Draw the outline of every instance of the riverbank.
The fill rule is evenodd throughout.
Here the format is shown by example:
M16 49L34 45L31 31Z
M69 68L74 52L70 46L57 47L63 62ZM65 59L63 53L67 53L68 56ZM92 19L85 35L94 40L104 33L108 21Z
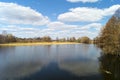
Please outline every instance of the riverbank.
M34 42L32 43L10 43L0 44L0 46L27 46L40 45L58 45L71 44L80 44L76 42Z

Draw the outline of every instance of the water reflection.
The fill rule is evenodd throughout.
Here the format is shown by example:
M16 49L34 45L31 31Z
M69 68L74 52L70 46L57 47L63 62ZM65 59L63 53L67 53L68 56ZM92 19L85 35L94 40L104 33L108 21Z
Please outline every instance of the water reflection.
M75 44L77 45L61 45L43 46L29 46L11 47L0 48L0 80L82 80L102 80L101 74L99 71L99 64L98 57L100 57L100 50L96 47L93 45L79 44Z
M120 56L107 54L108 55L102 54L102 56L100 58L100 62L101 62L100 66L100 70L103 76L104 80L120 80Z
M51 63L47 66L42 68L41 71L38 72L33 75L32 75L29 77L25 77L21 80L97 80L95 79L100 80L101 80L101 76L97 75L98 74L93 75L79 76L76 75L71 73L72 72L66 71L68 70L61 69L57 63Z
M99 74L99 70L98 72L99 66L97 61L93 61L89 60L83 61L77 60L79 61L74 60L76 61L65 61L60 63L59 65L61 69L66 70L72 73L73 74L77 75L78 76L83 76L90 75L94 75Z

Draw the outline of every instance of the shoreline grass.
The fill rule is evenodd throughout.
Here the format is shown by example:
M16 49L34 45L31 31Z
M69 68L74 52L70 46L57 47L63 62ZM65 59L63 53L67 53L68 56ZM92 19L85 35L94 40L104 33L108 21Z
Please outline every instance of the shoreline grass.
M0 44L0 46L29 46L42 45L58 45L71 44L79 44L81 43L73 42L39 42L27 43L23 43L18 42L14 43L10 43Z

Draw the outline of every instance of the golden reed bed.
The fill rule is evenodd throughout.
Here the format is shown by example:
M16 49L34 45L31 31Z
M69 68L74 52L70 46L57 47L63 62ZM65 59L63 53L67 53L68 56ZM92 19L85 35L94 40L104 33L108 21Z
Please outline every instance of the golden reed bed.
M26 46L39 45L57 45L70 44L80 44L76 42L34 42L32 43L12 43L0 44L0 46Z

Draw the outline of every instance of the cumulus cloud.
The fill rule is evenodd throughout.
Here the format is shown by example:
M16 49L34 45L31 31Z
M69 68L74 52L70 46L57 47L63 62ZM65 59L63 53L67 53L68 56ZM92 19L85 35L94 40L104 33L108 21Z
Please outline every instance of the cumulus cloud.
M65 30L68 29L66 30L70 29L68 30L73 29L77 28L77 25L71 25L67 24L57 21L55 22L50 22L47 26L52 29L59 30Z
M1 23L10 24L23 24L38 25L44 25L48 23L49 22L49 18L46 16L44 16L40 13L34 10L29 7L25 7L14 3L8 3L0 2L0 21Z
M64 13L59 15L58 18L58 20L54 22L50 22L48 17L43 15L40 13L34 10L29 7L20 6L20 5L13 3L6 3L0 2L0 24L0 31L1 33L4 29L5 30L9 33L11 33L16 36L19 37L39 37L46 36L46 35L50 36L54 39L57 37L61 38L66 37L71 37L75 36L76 38L84 36L89 36L90 38L94 38L98 33L100 29L102 26L103 25L95 21L99 21L105 17L108 16L112 15L120 5L114 5L108 8L102 9L95 8L83 7L79 7L70 9L69 12ZM82 25L74 24L74 25L66 23L63 21L72 22L92 22L89 24ZM31 25L45 25L45 27L43 28L38 27L34 27ZM27 26L30 25L30 27ZM3 24L4 23L6 24ZM4 25L1 25L2 24ZM22 26L23 25L25 26Z
M104 17L109 16L113 14L114 14L114 13L120 6L120 5L114 5L108 8L102 9L95 8L83 7L72 8L68 10L70 11L59 15L58 18L58 20L68 22L94 22L102 20Z
M88 2L92 3L100 1L98 0L67 0L67 1L72 3L83 2L84 3Z
M1 32L5 30L6 31L9 33L10 31L10 33L13 32L19 33L20 32L35 32L39 30L40 29L34 28L29 28L31 27L25 28L20 26L12 25L8 25L6 26L1 26L0 29Z
M90 23L92 24L85 25L79 28L76 28L80 30L84 30L95 29L97 31L99 31L102 26L102 24L100 23Z
M93 38L97 35L98 35L99 32L101 27L102 27L102 24L100 23L92 23L84 25L74 25L66 24L62 22L56 21L58 22L52 22L49 24L48 25L48 29L53 29L52 34L52 36L53 34L56 38L57 36L61 38L66 37L73 37L73 36L77 38L79 37L86 36L90 36L88 37ZM57 29L57 33L56 31Z
M69 37L73 37L73 36L77 38L80 37L85 36L89 36L90 38L94 38L98 33L100 29L102 26L100 23L93 23L85 25L74 25L66 24L58 21L56 22L52 22L47 25L47 28L42 29L38 27L25 27L14 25L1 26L0 28L0 32L3 32L1 31L5 30L9 33L11 33L16 36L19 37L24 37L22 38L27 37L25 38L33 37L37 37L50 36L54 39L56 39L56 37L62 38L65 37L65 38ZM91 31L91 29L95 29L95 31Z
M99 31L102 26L102 24L100 23L92 23L84 25L74 25L66 24L62 22L56 21L57 22L52 22L47 25L48 27L48 29L53 30L59 30L62 31L60 30L65 31L67 30L68 32L68 30L70 31L73 30L71 31L75 30L76 31L77 30L82 31L83 30L96 29L94 30Z
M120 9L120 5L114 5L110 7L103 10L104 14L104 16L109 16L114 14L119 7Z
M11 25L7 25L5 26L1 26L0 28L0 32L5 31L3 30L7 31L8 35L9 33L12 34L17 37L24 37L28 38L29 37L34 37L39 35L36 35L38 31L39 33L40 30L36 28L25 27L27 28L21 26Z

